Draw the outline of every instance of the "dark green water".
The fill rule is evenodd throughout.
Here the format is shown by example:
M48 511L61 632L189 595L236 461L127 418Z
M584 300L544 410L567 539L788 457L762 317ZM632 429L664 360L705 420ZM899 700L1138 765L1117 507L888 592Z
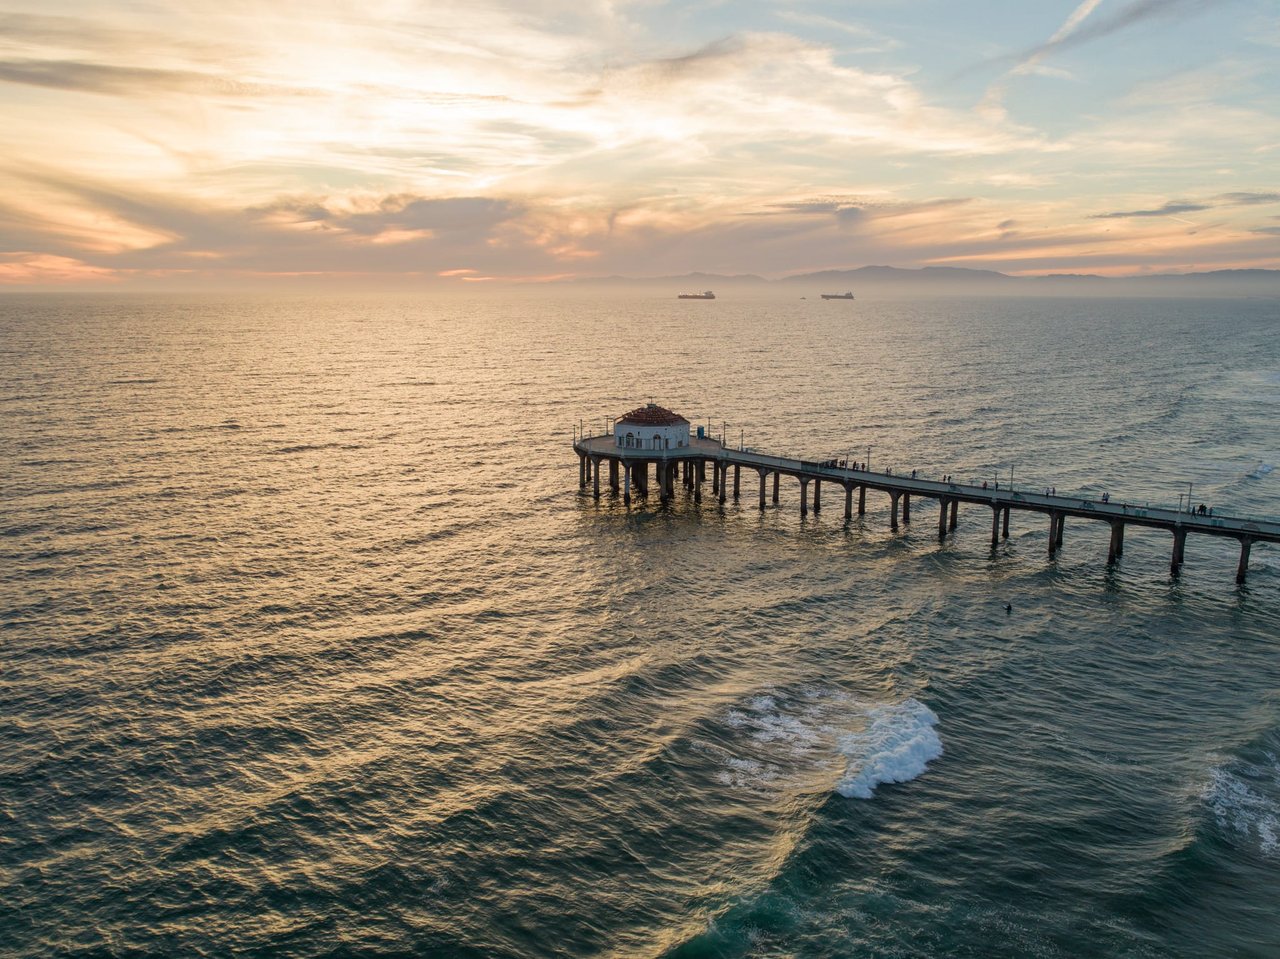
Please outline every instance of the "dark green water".
M1280 516L1280 304L1266 301L591 302L490 296L465 300L11 297L0 298L0 956L1277 956L1280 938L1280 554L1256 545L1247 586L1236 587L1234 543L1191 539L1182 576L1170 579L1168 536L1130 529L1122 563L1106 569L1107 527L1068 522L1064 549L1050 562L1042 523L1016 514L1008 543L989 548L989 513L961 513L959 533L940 546L930 509L891 534L887 498L847 525L837 504L801 521L796 488L761 515L749 483L741 503L626 507L578 493L572 429L653 399L760 449L821 458L870 452L872 466L981 479L1014 470L1018 485L1172 505L1186 488L1221 513Z

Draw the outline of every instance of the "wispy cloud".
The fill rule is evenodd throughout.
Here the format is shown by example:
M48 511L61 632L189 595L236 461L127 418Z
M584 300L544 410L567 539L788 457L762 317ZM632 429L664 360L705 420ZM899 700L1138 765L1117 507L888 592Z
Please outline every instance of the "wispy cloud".
M290 96L315 95L313 90L248 81L230 76L202 72L119 66L71 61L0 61L0 82L29 85L69 91L124 96L142 93L153 95L160 90L213 96L251 98L286 95Z
M1003 115L1003 101L1011 77L1030 74L1070 77L1065 71L1047 69L1042 62L1053 54L1075 48L1151 21L1176 19L1203 12L1206 7L1204 0L1135 0L1110 15L1092 16L1103 0L1082 0L1054 33L1043 43L1013 55L999 58L990 62L1013 61L1012 65L1002 77L989 86L979 108L991 115Z
M1149 217L1169 217L1191 212L1203 211L1212 208L1204 204L1181 202L1166 202L1160 208L1109 212L1089 215L1090 219L1144 218Z
M1175 217L1183 214L1232 207L1248 207L1268 205L1280 205L1280 193L1252 192L1233 192L1218 195L1208 200L1196 201L1168 201L1156 208L1109 212L1089 215L1089 219L1114 219L1168 217Z

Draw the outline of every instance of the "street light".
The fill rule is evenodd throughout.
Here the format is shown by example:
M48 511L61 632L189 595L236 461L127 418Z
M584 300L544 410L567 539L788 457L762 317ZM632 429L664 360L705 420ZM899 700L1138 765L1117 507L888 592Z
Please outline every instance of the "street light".
M872 447L868 444L867 450L866 459L864 463L864 471L869 471L869 464L871 451Z

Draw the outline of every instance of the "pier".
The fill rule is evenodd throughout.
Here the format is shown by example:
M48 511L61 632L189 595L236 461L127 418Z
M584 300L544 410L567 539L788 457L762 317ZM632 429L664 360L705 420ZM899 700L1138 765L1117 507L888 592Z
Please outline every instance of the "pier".
M616 420L613 433L593 436L575 434L573 447L579 458L580 487L599 499L603 485L630 505L633 497L657 496L662 503L674 498L677 481L690 492L695 503L701 503L709 473L712 497L720 502L739 501L747 482L757 487L759 510L780 502L780 479L785 476L799 485L799 514L821 513L823 486L842 492L844 520L865 514L868 491L889 498L889 527L894 530L912 522L913 499L931 501L937 512L937 533L940 541L957 531L960 505L990 510L991 546L1009 537L1011 512L1039 513L1048 530L1048 554L1051 559L1063 545L1067 518L1107 523L1111 527L1107 563L1114 564L1123 554L1126 527L1135 526L1164 530L1172 536L1171 573L1176 576L1183 565L1188 534L1236 539L1240 548L1236 582L1244 584L1253 543L1280 543L1280 523L1248 518L1198 514L1194 512L1110 502L895 475L768 454L728 446L719 440L689 433L688 420L652 404Z

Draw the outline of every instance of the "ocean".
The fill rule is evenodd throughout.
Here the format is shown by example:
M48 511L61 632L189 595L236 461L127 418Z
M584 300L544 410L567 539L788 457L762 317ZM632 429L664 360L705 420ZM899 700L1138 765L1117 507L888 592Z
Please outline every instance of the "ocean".
M3 295L0 310L0 956L249 957L1275 957L1280 940L1280 549L1255 545L1247 584L1235 585L1236 543L1191 536L1181 576L1169 576L1170 536L1130 527L1122 561L1107 569L1107 526L1068 519L1063 549L1051 560L1041 517L1014 513L1009 540L990 547L990 513L962 506L958 531L940 545L929 500L895 534L883 495L847 524L837 496L802 519L794 481L762 514L745 475L742 500L632 504L579 490L573 434L653 400L736 444L809 458L849 457L885 468L1173 506L1184 493L1224 514L1280 517L1280 301L1261 299L676 300L673 295L570 296L477 289L468 296Z

